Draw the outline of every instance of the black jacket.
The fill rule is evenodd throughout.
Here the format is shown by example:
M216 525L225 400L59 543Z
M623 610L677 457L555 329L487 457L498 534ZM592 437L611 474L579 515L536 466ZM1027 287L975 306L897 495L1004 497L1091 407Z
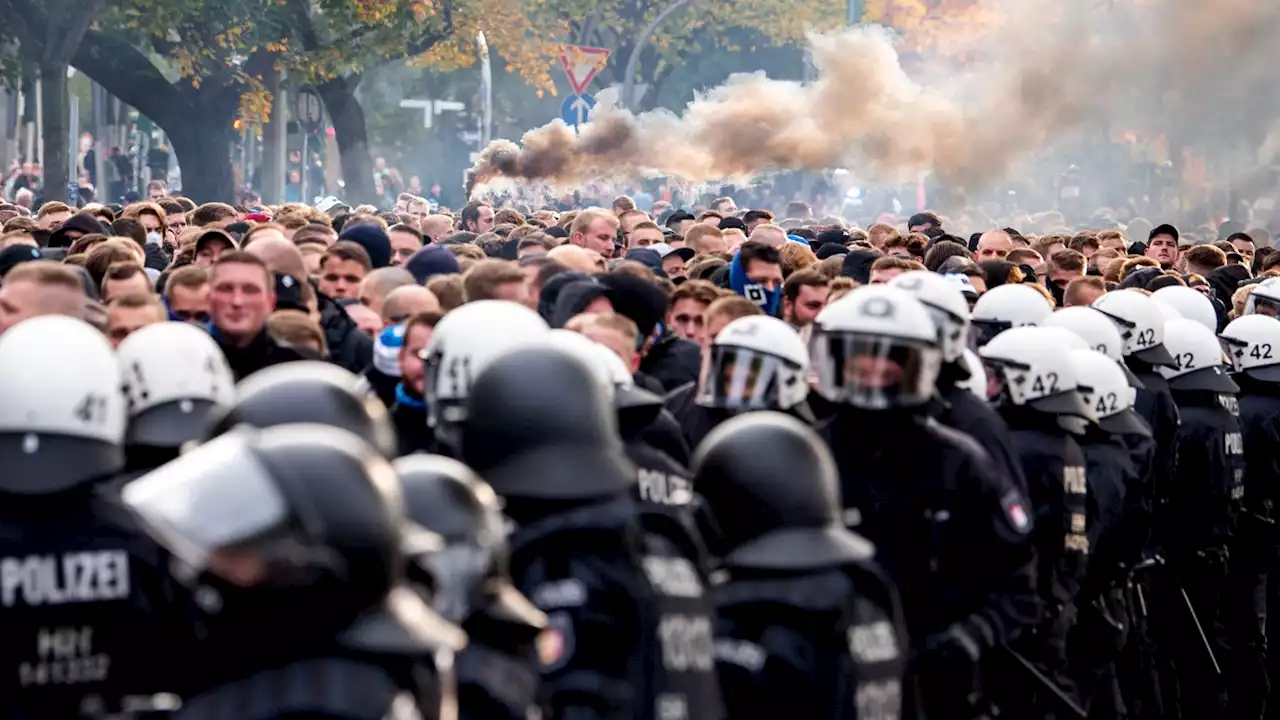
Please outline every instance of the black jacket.
M329 352L329 361L354 373L361 373L372 364L374 341L359 329L356 324L346 313L344 308L332 299L316 291L321 317L320 324L324 330Z
M1027 490L1026 481L1014 450L1009 428L998 412L968 391L956 385L960 372L955 362L944 365L938 384L940 398L936 417L941 424L960 430L974 439L990 456L998 469L1006 473L1016 488L1025 494Z
M1151 484L1148 489L1157 510L1168 501L1168 483L1173 477L1178 460L1178 449L1177 438L1180 419L1178 406L1174 401L1167 381L1152 366L1132 358L1127 358L1125 363L1146 387L1137 390L1134 408L1150 427L1155 445L1150 474ZM1152 538L1158 543L1160 538Z
M1035 562L1030 505L1006 477L994 470L990 458L973 439L923 416L896 412L858 412L846 408L818 429L830 446L840 472L846 524L877 546L877 560L898 588L913 646L924 647L926 638L958 624L984 651L1010 640L1036 619Z
M1173 395L1181 415L1181 424L1177 432L1178 463L1169 488L1169 501L1164 517L1157 516L1158 527L1165 531L1163 541L1171 556L1187 562L1216 561L1213 556L1224 557L1231 543L1244 490L1245 457L1243 453L1243 436L1239 419L1222 401L1223 396L1207 392L1175 391Z
M301 360L319 360L319 356L303 349L277 342L267 332L265 328L245 347L234 347L215 328L211 334L222 350L237 381L241 380L251 374L266 367L286 362Z
M1244 374L1236 374L1235 379L1241 390L1239 397L1240 423L1243 430L1245 458L1244 504L1250 511L1272 519L1277 498L1277 485L1280 481L1280 384L1257 381Z
M640 371L651 376L659 382L668 393L685 384L698 381L702 362L700 345L670 333L656 342L641 360Z
M390 407L390 414L396 430L398 439L398 455L403 456L418 452L437 452L437 444L433 433L427 422L425 405L421 406L416 404L422 399L406 391L407 396L393 403Z

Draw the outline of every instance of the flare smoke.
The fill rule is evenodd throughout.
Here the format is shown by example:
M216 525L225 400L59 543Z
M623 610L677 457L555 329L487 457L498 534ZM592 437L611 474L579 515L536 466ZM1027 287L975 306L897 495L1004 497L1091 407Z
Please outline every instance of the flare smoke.
M501 140L491 143L468 174L468 189L496 177L576 183L599 177L659 173L693 181L739 177L776 169L821 169L848 165L875 179L900 180L928 169L958 186L975 187L999 178L1022 157L1090 122L1131 121L1139 125L1159 112L1187 137L1251 137L1255 148L1273 119L1269 87L1269 42L1280 30L1280 4L1272 0L1125 0L1122 9L1091 1L991 0L1008 4L992 10L1004 20L970 44L977 50L966 72L933 65L905 72L886 32L878 27L860 28L809 37L818 79L810 84L770 79L761 74L735 76L691 102L680 117L660 110L635 116L614 107L600 110L579 135L559 120L525 134L520 145Z

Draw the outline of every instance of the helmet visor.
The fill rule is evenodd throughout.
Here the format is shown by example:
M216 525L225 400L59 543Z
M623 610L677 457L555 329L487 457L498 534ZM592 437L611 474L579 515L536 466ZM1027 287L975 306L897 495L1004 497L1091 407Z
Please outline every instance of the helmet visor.
M1246 302L1244 315L1255 314L1263 315L1275 318L1280 317L1280 303L1272 299L1260 296L1256 291L1251 294Z
M444 617L452 622L459 624L469 616L482 596L484 587L494 564L494 556L492 548L481 545L466 543L454 543L439 551L420 556L417 561L434 579L433 607Z
M932 396L940 363L937 349L925 343L890 337L820 332L814 338L813 361L818 373L818 391L828 400L870 410L881 410L922 405Z
M241 432L233 431L124 486L122 500L142 521L155 540L169 550L188 572L196 573L209 570L239 585L257 585L269 574L268 559L284 549L293 519L289 506Z
M968 341L970 349L975 352L992 340L1000 333L1012 327L1011 323L1002 321L980 320L975 319L971 323Z
M788 382L797 382L799 367L776 356L745 348L728 346L712 346L704 369L697 402L701 406L741 410L760 410L780 408L781 387Z

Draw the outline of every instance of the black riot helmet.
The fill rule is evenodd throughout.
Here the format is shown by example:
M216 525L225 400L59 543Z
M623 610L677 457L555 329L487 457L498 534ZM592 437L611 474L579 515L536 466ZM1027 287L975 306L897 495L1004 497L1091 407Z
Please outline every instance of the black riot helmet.
M209 437L215 437L241 424L264 428L296 423L314 423L344 429L359 436L390 458L397 454L396 434L385 406L370 392L366 381L361 377L327 362L303 361L270 366L249 376L238 384L236 403L216 419Z
M509 498L573 501L606 498L627 493L635 481L636 473L625 457L612 402L585 363L555 347L535 347L512 352L497 358L474 380L468 400L467 420L462 433L462 459L487 481L499 495Z
M512 585L509 574L505 526L498 498L491 488L461 462L440 455L414 454L397 459L393 464L403 488L406 511L411 521L444 539L444 549L420 553L409 561L409 580L428 575L434 607L447 619L460 624L475 611L503 621L535 628L545 627L546 617Z
M794 417L771 411L760 411L737 416L717 426L700 444L692 460L693 482L706 504L715 527L707 544L726 566L770 570L799 570L824 568L871 559L875 550L869 541L845 529L841 517L842 508L836 464L818 434Z
M240 427L123 486L122 499L141 520L149 533L175 556L174 575L192 587L210 642L228 644L265 655L309 652L336 644L365 652L417 654L460 648L466 642L461 630L445 621L403 583L404 549L412 540L395 471L373 448L352 433L326 426L297 424L264 429Z

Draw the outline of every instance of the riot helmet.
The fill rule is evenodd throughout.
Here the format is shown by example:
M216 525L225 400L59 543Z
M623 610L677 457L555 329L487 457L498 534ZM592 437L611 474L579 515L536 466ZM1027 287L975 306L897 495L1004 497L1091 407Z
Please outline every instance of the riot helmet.
M1072 350L1069 356L1076 372L1079 392L1090 413L1090 419L1107 433L1151 437L1150 427L1133 409L1135 391L1129 385L1120 365L1096 350Z
M1123 363L1125 342L1115 323L1105 315L1093 307L1076 306L1064 308L1053 313L1044 323L1044 327L1059 327L1071 331L1084 340L1087 346L1101 353L1116 362L1132 387L1140 389L1144 387L1142 381Z
M985 364L988 381L988 397L995 406L1007 408L1024 407L1048 414L1086 419L1091 416L1078 391L1077 379L1069 355L1073 347L1062 337L1066 331L1056 328L1020 327L1005 330L980 349L979 354Z
M437 439L456 450L460 441L461 426L466 420L466 405L472 384L492 360L510 350L544 344L549 326L536 312L515 302L496 300L482 300L466 304L450 312L436 325L422 357L425 361L427 420Z
M1173 358L1164 346L1165 315L1158 303L1150 297L1134 290L1116 290L1102 295L1091 306L1107 316L1114 323L1124 339L1124 357L1130 357L1153 366L1173 365Z
M1152 293L1152 298L1158 302L1165 303L1171 307L1183 318L1196 321L1216 334L1218 327L1218 313L1209 297L1195 289L1179 285L1160 288Z
M344 429L357 435L391 459L397 454L398 445L395 430L385 406L371 391L365 379L333 364L317 361L298 361L267 367L242 380L237 387L235 404L216 419L210 435L217 436L242 424L263 428L299 423L313 423Z
M766 570L813 570L868 560L875 554L870 542L844 528L838 473L829 450L814 430L792 416L763 410L738 416L718 425L698 447L691 464L693 481L707 507L711 527L706 538L710 549L726 566Z
M583 361L544 342L540 346L524 348L493 358L470 386L461 445L461 458L503 497L576 501L625 494L635 482L635 470L625 458L613 407L595 375Z
M860 287L824 309L816 318L811 345L813 363L818 375L817 392L829 401L874 411L923 406L933 396L942 362L937 331L928 313L920 302L905 291L882 285Z
M242 425L124 486L121 497L153 538L174 555L173 575L191 588L211 642L252 642L251 647L293 652L288 643L297 643L299 652L336 644L370 652L417 654L444 648L459 649L466 640L459 629L444 621L403 584L404 549L412 544L399 483L389 462L359 436L331 426L297 424L258 429Z
M1202 391L1233 394L1239 392L1239 387L1231 378L1226 365L1222 346L1213 331L1193 320L1181 319L1167 322L1164 329L1164 344L1173 358L1173 365L1159 368L1160 374L1166 379L1173 390Z
M178 448L186 443L204 438L212 424L214 414L224 412L235 402L235 380L223 353L209 333L188 323L165 322L146 326L132 333L120 343L117 353L122 368L123 388L129 415L126 445L166 448Z
M1230 322L1219 336L1235 371L1262 382L1280 383L1280 323L1264 315L1246 315Z
M938 331L940 348L944 362L951 363L960 359L970 334L971 316L969 304L959 286L954 282L936 273L924 270L916 270L903 273L889 281L888 285L905 291L916 297L930 314Z
M1039 325L1052 315L1054 309L1049 300L1038 291L1023 283L1009 283L992 288L979 298L973 308L971 320L970 347L975 350L982 347L997 335L1007 329Z
M772 410L787 410L803 402L808 392L809 353L796 330L782 320L764 315L754 315L736 319L726 325L715 337L704 359L696 401L698 405L735 411Z
M124 467L125 401L120 389L120 367L116 356L103 334L82 320L50 314L23 320L0 334L0 467L0 490L12 494L33 495L56 493L118 473Z
M512 584L509 574L505 524L497 494L465 465L455 460L439 455L415 454L397 459L393 464L402 485L408 518L427 530L439 534L444 540L444 548L410 558L410 581L428 575L434 607L448 620L461 625L473 612L481 612L504 621L533 628L545 627L546 619Z

